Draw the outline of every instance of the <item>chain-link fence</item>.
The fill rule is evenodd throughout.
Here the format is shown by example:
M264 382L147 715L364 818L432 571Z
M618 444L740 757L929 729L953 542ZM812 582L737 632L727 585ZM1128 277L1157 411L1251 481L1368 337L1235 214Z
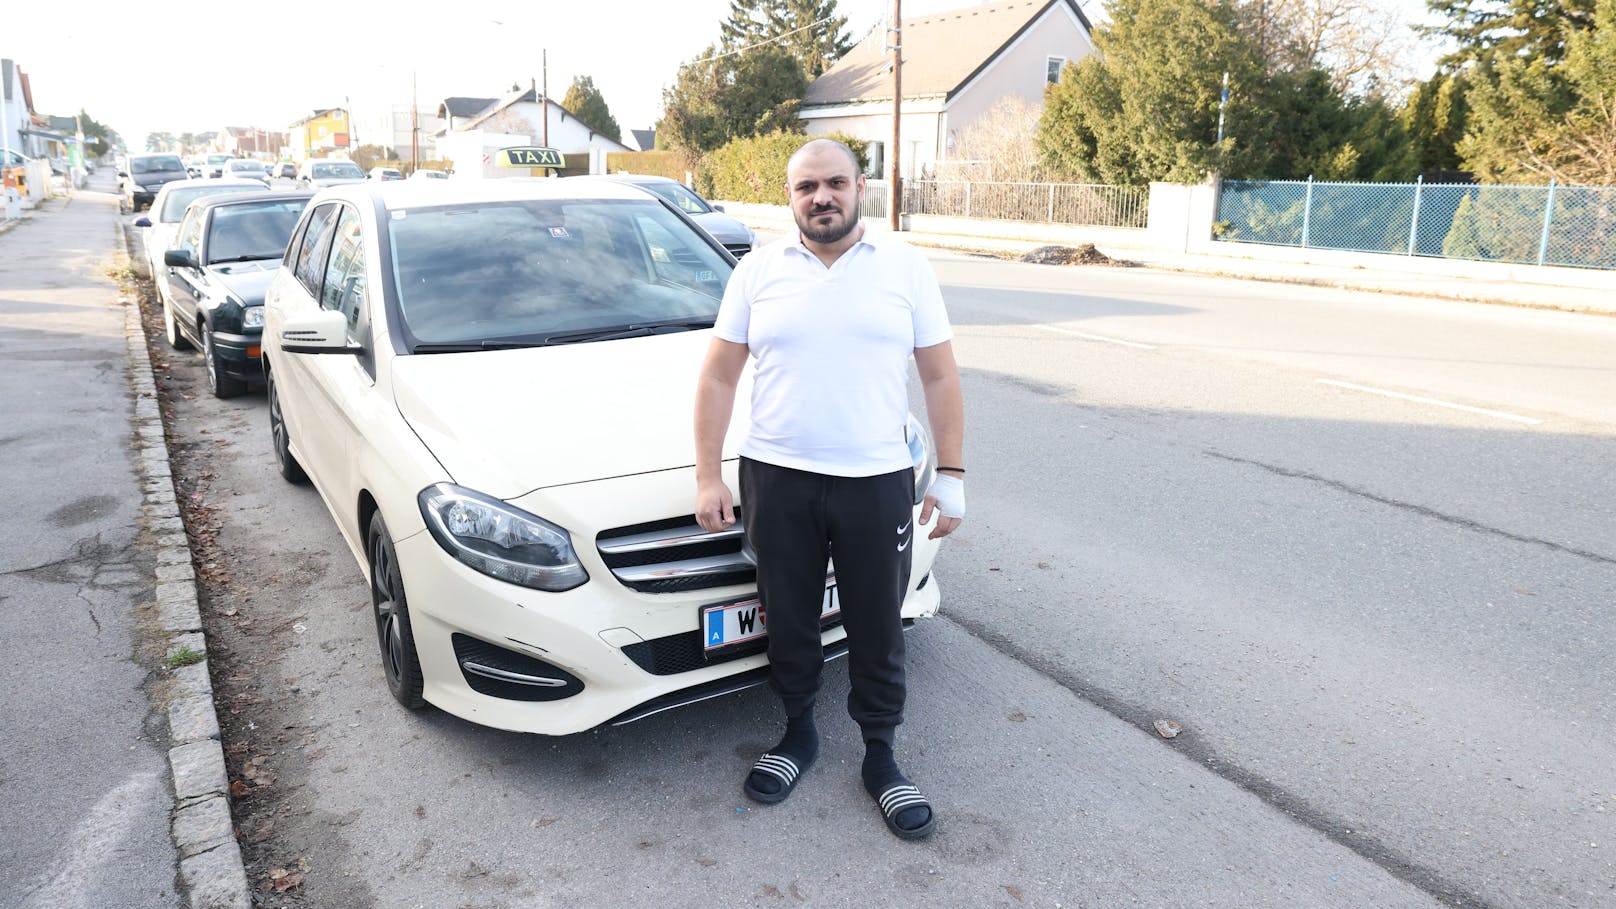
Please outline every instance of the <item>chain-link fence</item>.
M1148 188L1085 184L1025 183L962 181L905 181L903 185L904 211L909 214L1090 226L1144 228L1148 211Z
M1223 181L1215 228L1216 239L1342 250L1596 268L1616 268L1616 187L1558 186L1509 186L1466 184L1374 184L1283 181Z

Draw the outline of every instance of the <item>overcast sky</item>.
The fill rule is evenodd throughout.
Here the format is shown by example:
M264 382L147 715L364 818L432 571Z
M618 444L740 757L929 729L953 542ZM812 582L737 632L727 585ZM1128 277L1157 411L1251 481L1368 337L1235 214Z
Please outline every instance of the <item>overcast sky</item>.
M412 72L417 75L419 106L430 110L445 96L494 97L518 81L543 80L542 54L547 48L549 93L559 101L576 75L590 75L622 128L650 128L660 114L662 89L672 81L680 64L696 56L716 37L730 0L608 0L592 3L485 3L433 4L445 13L395 12L408 6L338 0L320 2L138 5L81 0L70 9L47 3L7 3L0 30L0 56L14 59L31 78L36 111L69 116L83 108L142 150L148 132L204 132L230 126L281 129L319 108L352 106L361 123L377 108L410 106ZM840 0L838 7L855 41L890 15L890 0ZM972 5L971 0L902 0L904 18ZM1102 0L1088 0L1084 9L1094 19ZM1393 0L1418 10L1421 0Z

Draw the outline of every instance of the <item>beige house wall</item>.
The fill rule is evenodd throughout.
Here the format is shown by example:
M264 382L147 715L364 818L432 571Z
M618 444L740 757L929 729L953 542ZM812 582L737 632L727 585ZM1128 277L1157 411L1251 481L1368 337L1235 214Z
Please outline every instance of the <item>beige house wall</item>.
M892 139L891 101L868 105L869 113L806 119L806 134L814 136L839 132L880 145L880 166L872 176L886 177L886 150ZM937 161L941 147L943 115L937 112L905 113L901 119L901 140L903 144L900 165L906 179L912 178L918 170L923 171Z
M1004 97L1022 97L1037 110L1042 110L1047 79L1047 57L1052 56L1066 57L1068 63L1080 60L1093 51L1092 43L1074 16L1061 4L1044 13L1018 40L953 98L946 111L943 129L943 153L946 157L965 131Z

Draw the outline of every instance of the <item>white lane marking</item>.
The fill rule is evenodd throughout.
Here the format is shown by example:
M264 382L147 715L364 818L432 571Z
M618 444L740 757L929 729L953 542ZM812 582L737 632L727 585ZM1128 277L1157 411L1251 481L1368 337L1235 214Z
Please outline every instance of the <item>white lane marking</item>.
M1114 344L1138 349L1151 350L1157 349L1155 345L1146 344L1098 335L1048 325L1038 324L1033 327L1048 331L1096 341Z
M158 794L159 778L155 772L135 774L100 799L73 831L37 884L25 890L21 909L77 909L89 907L89 891L102 883L103 868L117 858L118 848L131 829L141 818L136 808L151 803Z
M1426 404L1532 425L1540 425L1543 420L1501 411L1477 407L1426 397L1402 393L1330 379L1316 379L1318 383L1417 403Z

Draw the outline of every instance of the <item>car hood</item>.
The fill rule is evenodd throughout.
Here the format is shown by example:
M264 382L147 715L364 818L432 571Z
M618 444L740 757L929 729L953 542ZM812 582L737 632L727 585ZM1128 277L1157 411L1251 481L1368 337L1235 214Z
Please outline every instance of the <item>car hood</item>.
M341 185L365 183L367 179L363 177L355 177L351 178L341 177L323 177L319 178L311 178L310 182L313 186L322 188Z
M176 171L159 171L142 173L134 176L135 183L146 188L160 186L169 182L188 179L190 174L183 170Z
M699 225L723 245L751 244L752 235L746 226L738 220L722 212L712 211L691 216Z
M278 258L252 261L229 263L208 266L209 271L216 275L222 284L246 306L262 305L268 286L278 270L280 263Z
M518 350L401 356L392 359L392 387L400 413L456 483L502 499L511 499L541 488L686 467L695 464L692 418L698 372L712 335L703 331ZM748 367L737 393L735 413L722 449L725 459L736 457L748 423L751 371Z

